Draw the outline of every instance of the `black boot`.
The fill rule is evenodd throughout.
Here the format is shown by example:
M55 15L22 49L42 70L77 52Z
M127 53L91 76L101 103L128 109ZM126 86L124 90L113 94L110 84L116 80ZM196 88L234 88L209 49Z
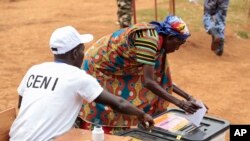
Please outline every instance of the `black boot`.
M215 36L211 35L212 39L211 46L211 50L214 51L215 49L214 37Z
M209 29L208 34L210 34L212 37L213 42L219 42L219 40L223 39L219 36L219 32L214 28L210 28L212 29Z
M224 40L224 39L220 37L218 32L215 28L211 28L208 32L212 37L212 42L211 49L217 54L215 55L221 56L223 54Z
M215 50L216 55L221 56L222 56L223 52L224 45L224 41L225 40L221 39L218 45Z

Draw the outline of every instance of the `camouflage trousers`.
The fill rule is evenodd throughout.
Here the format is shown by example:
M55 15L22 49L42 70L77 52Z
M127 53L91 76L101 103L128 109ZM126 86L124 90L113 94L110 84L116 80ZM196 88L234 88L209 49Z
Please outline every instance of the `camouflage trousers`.
M209 12L205 12L203 17L203 21L204 27L208 33L209 33L211 30L216 32L214 33L218 35L214 35L217 36L223 39L225 38L224 34L225 28L226 15L226 11L221 10L219 11L215 14L214 15L210 15Z
M211 49L212 50L219 56L221 56L223 54L224 46L225 34L224 36L226 15L227 11L225 10L219 10L218 12L213 15L209 14L209 12L204 11L203 21L204 27L208 33L212 36Z
M131 25L131 21L132 9L132 0L117 0L118 12L117 10L118 21L120 25L121 28L127 27Z

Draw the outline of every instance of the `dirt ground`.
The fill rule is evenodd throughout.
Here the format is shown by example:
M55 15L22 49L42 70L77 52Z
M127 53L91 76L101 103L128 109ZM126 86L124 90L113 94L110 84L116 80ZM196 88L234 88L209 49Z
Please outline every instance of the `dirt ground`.
M116 13L117 8L115 0L48 0L0 0L0 43L1 47L0 56L0 85L0 111L17 105L17 101L18 95L16 90L23 76L29 67L35 64L52 60L52 56L50 52L48 44L51 32L58 27L66 25L73 25L82 33L91 33L95 35L95 41L100 37L113 31L119 28L115 23L117 18ZM238 38L228 24L226 31L225 52L222 57L218 57L214 53L210 51L210 37L204 32L193 32L191 37L183 48L174 53L169 55L169 59L171 67L172 76L175 83L195 97L202 100L209 108L208 116L209 115L228 120L233 124L250 124L250 64L250 40ZM137 0L138 5L137 9L142 9L153 5L150 0ZM89 47L91 43L85 45ZM192 29L192 25L188 26Z

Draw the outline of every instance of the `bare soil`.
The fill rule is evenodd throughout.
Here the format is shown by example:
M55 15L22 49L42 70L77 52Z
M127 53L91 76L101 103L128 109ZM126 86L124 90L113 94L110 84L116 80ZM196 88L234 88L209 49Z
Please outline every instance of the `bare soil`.
M18 95L16 90L23 76L29 67L35 64L52 60L52 56L48 45L51 32L56 28L66 25L72 25L78 29L81 33L91 33L95 35L95 41L102 36L119 28L116 23L116 1L112 0L76 0L72 1L66 0L0 0L0 43L1 47L0 56L0 85L0 111L17 105L18 99ZM192 25L189 25L192 35L186 44L176 52L169 55L169 59L171 67L172 76L175 83L195 97L202 100L209 108L208 116L209 115L228 120L233 124L249 124L250 122L250 62L250 39L240 39L228 24L226 30L225 53L220 57L216 56L210 49L210 37L204 31L192 32ZM141 9L152 6L153 3L149 0L137 0L138 5L137 9ZM89 47L91 43L85 45Z

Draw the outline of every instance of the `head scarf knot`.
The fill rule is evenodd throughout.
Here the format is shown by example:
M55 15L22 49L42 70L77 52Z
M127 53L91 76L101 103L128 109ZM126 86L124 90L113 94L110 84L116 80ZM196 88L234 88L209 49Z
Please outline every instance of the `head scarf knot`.
M190 34L188 28L186 24L182 19L175 16L169 15L171 16L167 16L165 20L162 22L158 22L154 21L149 23L153 25L154 25L157 32L160 34L171 36L175 36L180 39L185 40L190 36Z

